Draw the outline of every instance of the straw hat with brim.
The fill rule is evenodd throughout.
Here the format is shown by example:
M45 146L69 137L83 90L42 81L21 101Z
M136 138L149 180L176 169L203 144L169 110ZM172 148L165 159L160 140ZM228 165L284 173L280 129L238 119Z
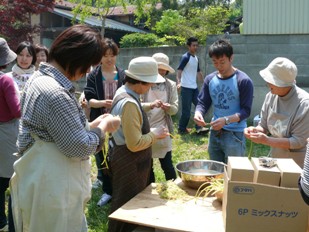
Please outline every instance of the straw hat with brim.
M261 76L265 81L278 87L289 87L294 85L297 74L297 68L295 64L293 62L286 58L281 57L277 57L264 69L259 72Z
M151 57L139 57L132 59L129 64L128 70L125 70L125 74L133 79L149 83L160 83L165 82L165 79L159 74L158 73L158 66L155 60Z
M169 65L169 60L168 56L163 53L155 53L152 57L155 59L158 65L158 68L161 69L168 71L171 73L173 73L176 71L171 67Z
M15 60L17 56L16 53L11 50L8 45L5 39L1 38L0 39L0 66L3 66L8 64Z

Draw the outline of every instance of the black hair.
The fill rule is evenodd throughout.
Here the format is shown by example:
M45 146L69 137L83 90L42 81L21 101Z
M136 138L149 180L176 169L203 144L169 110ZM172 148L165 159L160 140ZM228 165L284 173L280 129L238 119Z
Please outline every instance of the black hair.
M6 69L8 66L8 64L7 64L0 66L0 70ZM0 74L1 76L1 72Z
M117 56L119 54L119 50L118 46L112 39L108 38L104 38L103 41L103 54L104 56L109 49L112 51L112 52L114 56Z
M25 49L23 48L27 48L27 50L32 57L33 58L31 64L34 65L35 65L36 61L36 54L34 46L29 42L28 41L24 41L20 43L17 48L15 52L18 56L22 51L23 50Z
M192 43L193 42L198 42L198 39L195 37L190 37L191 38L188 38L186 43L189 47Z
M82 73L86 75L88 69L92 66L99 64L103 55L103 51L102 38L99 32L86 25L74 25L61 33L55 40L52 45L50 49L49 58L49 62L55 61L65 70L67 71L69 75L74 76L78 70Z
M127 83L134 84L132 85L139 84L140 83L144 85L149 84L148 82L140 81L132 78L126 75L125 74L124 80L124 84Z
M42 51L44 52L47 58L48 58L49 52L47 47L43 45L39 44L36 44L35 46L35 50L36 54Z
M224 39L220 39L216 41L209 47L208 54L210 58L214 56L217 57L221 57L224 55L226 55L230 59L233 54L233 48L229 41Z

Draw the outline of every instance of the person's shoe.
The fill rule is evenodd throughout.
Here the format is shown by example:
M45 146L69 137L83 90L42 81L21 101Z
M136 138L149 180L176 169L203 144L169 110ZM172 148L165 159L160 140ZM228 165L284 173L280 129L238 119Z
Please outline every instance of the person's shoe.
M107 204L112 198L112 196L108 194L104 193L101 197L102 198L98 201L97 206L101 207Z
M3 226L5 227L0 228L0 231L7 231L5 232L10 231L8 229L8 225Z
M209 130L209 128L203 127L199 128L196 130L196 132L198 135L203 135L208 134Z
M95 179L97 180L92 184L92 187L93 189L97 189L102 186L102 181L98 180L100 179Z
M183 135L186 134L190 134L190 133L192 129L190 128L185 128L187 129L183 130L178 129L178 133Z

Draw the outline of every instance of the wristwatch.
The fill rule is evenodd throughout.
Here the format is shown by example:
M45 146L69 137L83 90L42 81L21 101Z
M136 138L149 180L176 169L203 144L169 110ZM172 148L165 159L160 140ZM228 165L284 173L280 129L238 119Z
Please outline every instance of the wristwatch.
M224 117L225 121L225 125L229 125L231 123L228 117Z

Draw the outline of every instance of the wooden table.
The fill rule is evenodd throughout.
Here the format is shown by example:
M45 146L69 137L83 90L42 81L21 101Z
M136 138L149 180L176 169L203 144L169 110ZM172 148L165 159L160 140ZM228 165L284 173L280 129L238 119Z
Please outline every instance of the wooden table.
M209 197L195 201L194 195L196 191L185 187L182 182L177 179L178 186L185 190L189 195L188 199L184 200L169 200L161 199L155 189L155 184L151 184L147 188L109 216L109 218L122 221L153 228L171 231L190 231L213 232L224 232L224 227L221 208L221 203L213 197Z

